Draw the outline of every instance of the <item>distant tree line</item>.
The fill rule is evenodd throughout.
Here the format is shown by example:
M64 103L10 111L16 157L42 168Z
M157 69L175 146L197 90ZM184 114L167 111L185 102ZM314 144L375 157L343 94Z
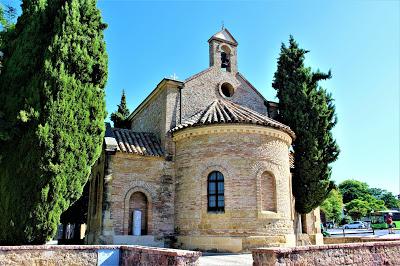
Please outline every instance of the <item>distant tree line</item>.
M325 215L327 221L332 221L339 222L342 218L342 211L345 216L344 218L350 218L354 220L358 220L368 215L370 212L383 210L400 208L400 200L397 199L393 193L383 189L377 188L370 188L367 183L351 179L344 181L338 185L338 189L332 190L327 199L321 204L321 210Z

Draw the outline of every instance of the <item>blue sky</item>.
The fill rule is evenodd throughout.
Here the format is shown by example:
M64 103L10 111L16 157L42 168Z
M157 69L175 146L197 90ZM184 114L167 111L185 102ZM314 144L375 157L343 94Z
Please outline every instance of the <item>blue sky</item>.
M338 183L349 178L365 181L372 187L380 187L399 194L399 129L400 45L399 41L400 27L400 1L285 1L195 2L185 1L171 2L100 0L98 5L108 26L105 35L109 57L109 78L106 90L108 114L116 109L122 89L126 89L128 105L131 111L150 93L161 79L176 74L179 79L184 79L208 67L208 38L220 29L222 21L238 41L238 68L268 100L276 100L271 84L281 43L287 41L291 33L302 47L309 50L306 63L314 69L325 71L332 70L333 78L320 84L334 95L339 123L333 131L342 151L338 161L333 164L333 179Z
M110 115L119 102L122 89L126 89L128 105L131 111L150 93L162 78L176 74L180 79L184 79L208 67L208 38L220 30L222 21L239 42L238 53L239 71L269 100L276 100L274 91L271 86L281 42L286 42L291 33L302 47L310 51L305 62L314 69L325 71L332 70L333 78L320 84L329 90L335 99L338 121L334 134L342 150L338 161L333 164L333 179L337 183L350 178L367 182L372 187L380 187L399 194L400 186L399 159L400 89L400 1L346 0L328 1L324 0L304 1L198 1L159 1L99 0L98 5L108 26L105 35L109 57L109 77L106 89L107 110ZM14 3L14 0L5 0L4 3Z

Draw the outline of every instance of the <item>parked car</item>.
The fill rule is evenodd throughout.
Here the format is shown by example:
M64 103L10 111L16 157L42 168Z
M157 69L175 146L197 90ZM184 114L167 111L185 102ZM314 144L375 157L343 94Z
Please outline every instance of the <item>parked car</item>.
M343 228L346 229L365 229L366 227L366 225L361 221L354 221L354 222L347 224L343 225Z

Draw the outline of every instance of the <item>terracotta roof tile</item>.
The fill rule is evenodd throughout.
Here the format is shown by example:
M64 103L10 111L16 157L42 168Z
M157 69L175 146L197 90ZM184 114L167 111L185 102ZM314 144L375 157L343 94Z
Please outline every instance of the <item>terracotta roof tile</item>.
M188 119L171 130L171 132L174 132L184 128L201 126L203 125L223 123L235 123L254 124L272 127L283 131L289 134L292 138L296 138L294 132L287 126L275 120L266 116L260 114L252 110L239 105L227 100L219 99L214 101L204 110L194 115Z
M116 141L118 145L117 146L117 151L128 153L136 154L146 156L163 156L163 151L159 142L154 135L154 134L146 132L135 132L128 129L112 128L113 133Z

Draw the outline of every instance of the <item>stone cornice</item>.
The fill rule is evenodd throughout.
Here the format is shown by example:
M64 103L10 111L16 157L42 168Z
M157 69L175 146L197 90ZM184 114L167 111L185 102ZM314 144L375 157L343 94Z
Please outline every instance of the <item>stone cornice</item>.
M265 135L277 138L282 140L289 146L291 145L292 139L287 133L270 127L262 126L258 125L240 124L231 124L217 125L213 124L199 127L193 127L184 129L173 133L173 140L176 141L186 138L197 136L210 134L233 133L245 133L258 134Z

